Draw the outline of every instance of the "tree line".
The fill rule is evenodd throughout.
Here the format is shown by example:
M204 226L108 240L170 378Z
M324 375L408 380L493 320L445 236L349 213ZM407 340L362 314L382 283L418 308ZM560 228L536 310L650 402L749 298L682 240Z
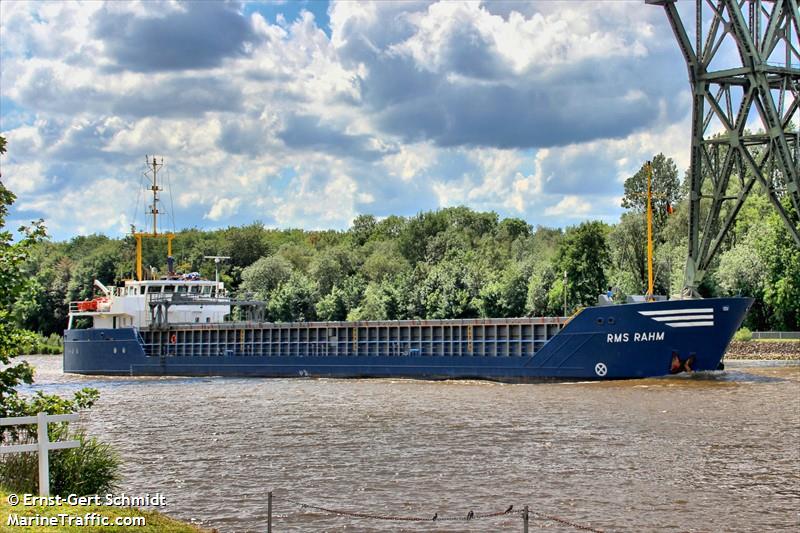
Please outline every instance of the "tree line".
M436 319L441 318L547 316L564 314L565 292L568 315L580 307L595 304L599 295L614 287L616 300L631 294L643 294L647 286L645 205L646 180L644 166L624 183L623 213L616 225L592 220L564 229L531 226L520 218L502 218L495 212L480 212L464 207L445 208L408 217L358 215L346 231L277 230L258 223L215 230L186 229L176 233L173 249L178 271L199 273L213 280L214 266L204 255L230 255L230 260L221 264L221 278L232 295L265 300L268 321ZM800 329L800 253L763 193L755 191L745 204L699 291L705 296L746 295L757 299L745 325L751 329ZM92 297L94 278L110 285L134 277L134 239L91 235L60 242L37 242L23 268L31 282L15 304L15 315L22 326L46 335L65 328L68 302ZM680 181L675 163L660 153L653 158L653 192L656 294L675 294L680 291L687 244L686 179ZM145 269L159 275L165 273L165 244L159 240L144 240Z

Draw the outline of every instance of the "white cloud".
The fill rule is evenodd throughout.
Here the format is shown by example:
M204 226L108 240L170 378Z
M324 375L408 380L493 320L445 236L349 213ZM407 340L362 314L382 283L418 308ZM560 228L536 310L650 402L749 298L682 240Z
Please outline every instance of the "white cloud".
M3 171L5 184L8 189L19 195L26 195L41 190L49 183L44 174L44 165L40 162L34 161L20 164L13 164L3 165Z
M166 157L165 176L172 184L178 226L204 226L212 222L246 223L255 220L282 227L345 228L358 213L411 215L421 210L460 204L524 218L532 223L566 224L587 216L611 217L618 213L607 199L621 194L621 181L659 150L676 159L681 170L688 164L688 93L683 95L685 68L660 9L629 3L530 3L418 2L333 2L330 7L330 38L309 13L293 21L271 24L257 12L247 17L236 3L221 7L179 3L123 2L6 2L0 12L3 47L0 51L0 93L16 108L2 117L10 153L3 160L3 180L19 193L18 210L43 214L59 239L84 231L126 232L129 219L118 216L132 211L145 153ZM221 16L239 32L229 39L200 35L195 58L141 55L134 39L148 24L212 24ZM79 220L68 212L110 195L103 219ZM180 41L156 37L146 47L168 55Z
M218 221L225 218L228 218L236 214L241 202L241 198L218 198L213 204L211 208L203 217L213 221Z
M329 179L321 178L310 173L299 175L290 186L290 193L277 201L275 216L279 225L285 227L304 227L310 229L320 229L334 227L344 228L358 213L355 203L362 202L370 203L375 199L367 193L360 192L358 182L340 170L333 168Z
M114 234L122 234L128 232L132 221L128 214L133 212L129 201L130 193L125 183L105 177L83 187L64 191L58 194L48 193L31 197L20 195L16 207L21 213L34 212L38 213L42 212L47 213L46 224L50 233L58 233L67 230L74 234L85 235L104 232Z
M433 146L427 143L418 143L410 145L401 145L399 151L395 154L386 156L383 160L384 166L391 175L398 176L404 181L408 181L414 178L434 164L437 158L437 151Z
M565 196L556 204L546 208L544 212L545 216L554 216L572 218L581 218L587 214L592 210L592 206L588 201L584 200L577 196L572 195Z

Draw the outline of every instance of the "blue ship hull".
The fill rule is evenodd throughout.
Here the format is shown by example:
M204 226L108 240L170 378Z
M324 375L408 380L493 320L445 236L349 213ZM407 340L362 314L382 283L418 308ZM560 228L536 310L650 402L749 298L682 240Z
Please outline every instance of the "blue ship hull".
M141 333L135 328L101 329L74 329L65 331L64 372L101 375L311 377L355 378L372 377L436 379L481 379L522 382L552 379L563 380L618 379L662 376L682 370L705 371L718 369L731 338L742 322L752 302L750 298L717 298L701 300L681 300L593 307L584 309L534 353L515 352L490 355L429 355L416 350L388 355L318 355L298 344L297 355L260 355L232 349L218 355L178 355L177 351L148 355Z

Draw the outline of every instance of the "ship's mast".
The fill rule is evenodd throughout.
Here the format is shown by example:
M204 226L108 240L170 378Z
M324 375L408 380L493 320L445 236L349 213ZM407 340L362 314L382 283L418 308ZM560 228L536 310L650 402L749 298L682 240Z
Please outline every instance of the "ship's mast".
M152 166L152 186L150 187L153 197L153 202L150 208L150 213L152 214L153 220L152 233L154 237L158 235L157 229L158 203L158 193L161 189L157 183L157 173L159 168L163 167L163 156L160 163L157 163L157 159L154 155L151 161L146 155L146 159L148 168Z
M151 181L152 203L149 208L149 213L153 218L152 232L137 232L134 230L133 235L136 240L136 272L137 280L143 281L142 254L142 239L164 237L167 239L167 253L168 257L172 257L172 240L175 238L173 233L158 234L158 216L160 212L158 208L159 197L158 196L159 191L163 190L158 184L158 172L163 166L163 156L159 162L155 156L152 157L146 156L147 174L152 173Z
M647 180L647 206L646 210L647 228L647 256L648 278L648 288L646 294L646 299L652 299L654 292L653 250L653 237L652 204L652 189L651 185L652 179L652 166L649 160L645 165Z

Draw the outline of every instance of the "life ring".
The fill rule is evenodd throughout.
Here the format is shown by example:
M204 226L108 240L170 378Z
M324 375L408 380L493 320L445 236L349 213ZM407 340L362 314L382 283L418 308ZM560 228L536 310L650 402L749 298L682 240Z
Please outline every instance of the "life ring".
M177 335L174 333L172 333L170 337L170 341L172 344L176 344L177 342Z

